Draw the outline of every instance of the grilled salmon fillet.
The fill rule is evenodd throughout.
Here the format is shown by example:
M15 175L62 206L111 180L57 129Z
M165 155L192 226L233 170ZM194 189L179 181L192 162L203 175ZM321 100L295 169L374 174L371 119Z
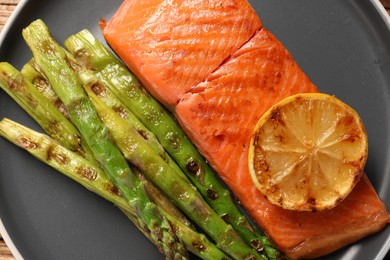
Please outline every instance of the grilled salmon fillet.
M233 192L258 225L265 231L285 254L292 258L317 257L331 252L362 237L380 230L388 223L389 215L367 178L363 178L348 198L332 210L317 213L289 211L270 204L257 189L251 179L248 167L248 152L251 136L258 120L271 106L289 95L305 92L317 92L318 90L298 66L284 46L264 27L246 44L235 53L203 82L197 86L176 105L175 114L187 134Z
M192 87L201 82L213 71L234 51L247 42L256 31L261 28L261 22L255 12L246 1L227 0L223 1L204 0L200 1L162 0L139 0L137 1L126 1L121 5L116 14L106 26L104 36L130 69L136 74L150 92L168 107L173 107L180 99L183 94L189 91Z
M108 43L151 93L173 112L183 128L193 142L232 191L257 224L262 228L286 255L292 258L309 258L324 255L383 228L389 222L389 213L365 175L346 199L333 209L321 213L289 211L270 204L256 188L251 179L248 168L248 148L252 133L258 120L266 110L282 99L291 95L304 92L319 92L317 88L302 71L286 49L261 23L254 11L245 0L227 1L207 0L175 1L144 1L126 0L104 29L103 33Z

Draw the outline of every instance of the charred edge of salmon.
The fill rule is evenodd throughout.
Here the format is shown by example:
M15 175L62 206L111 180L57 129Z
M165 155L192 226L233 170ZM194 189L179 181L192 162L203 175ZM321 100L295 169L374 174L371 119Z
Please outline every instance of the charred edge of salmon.
M357 224L364 225L365 228L357 227L354 229L349 228L348 230L339 230L337 236L329 236L329 238L324 236L319 237L309 238L293 248L287 249L282 249L285 253L290 259L299 259L304 258L308 259L315 258L327 255L356 242L366 237L374 234L382 230L387 224L389 220L389 215L384 212L380 212L373 217L373 221L372 225L368 225L365 223L355 223Z
M102 18L99 20L99 26L102 32L103 31L104 31L107 25L107 23L106 19Z

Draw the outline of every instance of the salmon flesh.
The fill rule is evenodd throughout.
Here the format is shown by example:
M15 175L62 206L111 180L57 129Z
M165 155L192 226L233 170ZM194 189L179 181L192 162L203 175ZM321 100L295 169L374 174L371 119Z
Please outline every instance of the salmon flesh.
M265 111L282 99L297 93L318 92L317 88L303 72L288 51L271 32L264 28L259 17L246 0L194 0L188 1L166 0L143 1L135 0L126 0L103 29L104 36L108 43L151 93L163 104L172 111L186 133L254 220L286 255L292 258L310 258L325 255L384 228L389 221L389 213L365 174L348 197L336 207L330 210L316 213L291 211L270 204L256 188L251 179L248 168L248 150L251 137L256 124Z

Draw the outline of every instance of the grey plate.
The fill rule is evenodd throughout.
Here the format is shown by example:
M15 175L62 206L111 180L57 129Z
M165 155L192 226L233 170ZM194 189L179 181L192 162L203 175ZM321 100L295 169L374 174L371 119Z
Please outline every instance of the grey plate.
M361 115L367 128L370 142L369 157L366 170L381 198L389 205L390 201L390 160L389 147L390 100L389 96L390 78L390 26L380 11L378 1L340 0L260 1L251 1L264 23L287 47L304 70L323 92L334 94L355 108ZM120 212L110 204L35 159L6 141L0 138L0 216L3 227L2 232L15 254L20 254L27 259L163 259L151 243L147 241ZM21 36L21 29L37 18L42 18L49 26L55 38L61 42L68 36L85 28L89 29L101 40L98 24L100 18L110 18L121 2L120 0L67 0L55 1L31 0L23 2L0 36L0 60L7 61L20 68L31 56ZM389 247L390 227L377 234L368 237L323 259L382 259ZM0 90L0 118L7 117L39 130L35 122L4 93Z

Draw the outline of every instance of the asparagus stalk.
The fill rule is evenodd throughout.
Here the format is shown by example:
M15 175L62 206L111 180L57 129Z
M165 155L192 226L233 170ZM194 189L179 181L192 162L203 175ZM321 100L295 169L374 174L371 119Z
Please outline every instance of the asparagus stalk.
M197 256L203 259L218 259L225 260L232 259L222 251L203 234L196 232L192 224L182 213L170 200L166 198L164 194L152 183L136 168L134 170L139 180L143 182L149 194L152 199L160 208L160 209L167 218L175 231L176 235L182 240L188 250Z
M258 251L264 250L267 256L271 259L276 259L281 256L279 251L275 248L267 236L260 233L258 229L252 227L248 221L234 203L229 191L220 183L212 170L186 136L177 123L171 116L153 97L148 94L139 82L115 56L86 29L66 39L65 45L70 52L75 56L77 60L96 74L113 92L140 120L147 128L156 134L158 139L162 145L174 159L207 201L217 213L235 228L245 241Z
M27 80L33 84L41 94L52 102L60 111L63 114L69 119L66 109L64 105L52 88L44 74L41 72L38 66L35 62L33 58L29 62L24 65L20 72L24 77Z
M85 68L77 63L73 56L69 53L67 53L69 64L78 75L85 88L95 93L111 108L118 114L125 119L137 129L140 134L144 137L166 162L180 174L183 174L183 178L187 179L178 166L166 152L159 142L154 134L146 128L132 112L101 82L99 80L95 75ZM49 82L45 76L41 71L35 61L32 59L24 65L21 71L22 75L29 81L48 99L68 118L68 114L64 105L52 88Z
M93 156L91 151L85 152L83 146L73 150L73 145L69 145L68 139L59 137L75 136L81 139L79 131L53 107L48 105L43 108L37 109L30 104L34 104L37 106L48 104L48 100L55 105L57 103L62 103L52 88L50 84L34 62L32 58L28 63L24 65L20 73L11 65L7 63L0 63L0 70L2 76L8 79L7 85L0 81L2 85L12 97L20 97L28 103L24 108L29 110L35 119L41 122L53 122L57 121L66 126L53 129L44 127L48 134L52 134L52 138L57 138L57 141L66 148L75 151L80 155L91 161ZM178 218L178 220L192 228L192 225L170 201L146 179L140 174L138 170L133 167L132 169L136 174L138 179L142 181L147 189L149 194L157 194L152 197L158 201L156 204L164 206L165 210ZM105 179L108 177L104 177L104 182L110 182L105 184L108 189L116 194L119 194L114 184ZM17 82L16 77L28 87L22 85L16 88L11 88L10 86L17 86ZM29 82L33 82L33 85L45 96L42 97ZM63 114L65 113L62 109L56 106ZM46 113L37 113L37 111L46 111ZM135 121L135 125L141 129L142 125L138 126ZM124 206L121 202L118 206ZM84 183L84 186L90 187ZM104 173L100 172L99 176ZM133 120L128 121L133 123Z
M125 213L130 220L134 223L141 232L153 242L155 242L149 235L149 231L147 227L143 225L137 214L137 209L128 204L105 173L98 167L84 158L74 153L46 135L37 132L8 119L4 118L0 123L0 136L2 136L14 144L25 150L41 161L82 185L86 188L114 204ZM229 259L229 257L220 250L203 235L197 232L189 226L188 220L172 205L167 208L167 202L164 198L162 193L154 187L148 180L138 173L137 176L141 178L148 188L153 191L151 197L162 209L161 210L174 228L176 234L184 243L187 249L194 254L203 259ZM157 242L155 246L160 246Z
M105 86L105 84L90 71L80 64L78 64L74 57L69 52L67 57L72 68L78 75L84 87L87 92L92 92L97 95L98 95L101 100L136 129L150 145L154 149L158 155L166 161L184 180L188 181L187 177L184 174L180 168L172 158L167 153L161 145L154 134L140 122L140 121L118 98L114 95L110 89Z
M18 141L16 136L22 137L27 143L39 143L42 145L39 151L22 146L40 160L51 166L81 184L88 189L92 191L118 206L141 231L153 242L152 238L149 237L148 230L137 218L136 213L127 204L113 183L109 180L101 169L95 166L91 166L89 161L76 157L64 147L59 146L52 140L9 120L5 119L0 124L3 132L0 135L2 135L15 144L21 146L22 142ZM205 236L195 231L193 225L159 190L133 166L132 170L140 181L142 181L149 195L156 204L162 209L164 214L174 228L176 234L184 243L187 249L195 255L203 259L228 259L230 258L208 240ZM59 104L58 97L51 87L50 84L32 59L23 67L21 72L28 81L32 82L39 91L54 104ZM56 147L56 154L63 158L71 158L72 163L66 167L57 161L46 160L52 157L44 156L43 150L47 147ZM153 140L150 145L155 145L157 150L158 142L147 129L145 129L135 116L131 116L130 110L129 114L134 120L128 120L144 136L151 137L146 140ZM113 107L118 107L117 111L125 111L118 114L127 115L126 107L121 108L119 100L117 103L109 94L105 101ZM21 94L34 98L34 93L26 89ZM62 131L55 136L67 136ZM64 113L65 108L61 107L57 107ZM123 119L129 119L125 115ZM13 132L9 132L9 129L13 129ZM84 174L74 174L76 173L86 173Z
M33 54L35 61L47 78L68 111L70 119L85 139L92 151L96 160L118 188L129 204L136 208L139 216L151 232L150 236L161 243L161 247L166 257L174 259L187 258L187 252L184 248L181 241L175 237L172 229L168 222L148 196L143 185L131 171L126 161L117 147L110 139L109 132L99 119L88 97L85 93L77 77L68 65L66 54L50 34L48 29L42 20L36 20L23 30L22 34Z
M176 218L176 220L180 222L190 228L194 230L196 229L193 225L185 216L173 203L170 199L166 197L164 193L163 193L147 178L134 166L130 167L134 173L137 177L144 185L146 190L150 197L160 208L160 209L164 209L164 215L169 215Z
M179 221L175 221L171 214L166 214L166 216L173 225L177 235L179 236L187 247L188 250L203 259L216 260L220 259L221 260L227 260L232 259L222 251L216 246L208 240L204 234L193 232L191 228L188 227ZM164 212L165 208L161 210Z
M101 119L109 129L112 136L126 158L135 165L157 186L171 198L180 209L210 236L216 242L219 247L235 259L267 259L266 257L250 247L242 240L232 227L216 214L214 210L205 202L200 194L187 182L178 176L176 172L160 157L156 155L154 150L150 146L138 133L135 129L101 101L98 96L92 93L88 93Z
M91 160L93 160L90 150L79 132L71 122L46 98L27 80L23 76L19 71L10 64L5 62L0 62L0 87L14 99L51 137L60 142L69 149Z
M120 193L102 170L93 163L81 156L71 151L55 140L46 135L40 133L4 117L0 122L0 135L19 147L24 149L38 159L75 181L79 183L89 190L94 192L105 199L116 204L120 208L128 208L130 212L130 207L120 194ZM132 214L132 216L137 216L137 214Z
M68 58L83 83L89 91L93 91L96 94L120 116L134 126L137 130L157 151L161 152L161 157L168 161L167 156L155 136L145 127L142 124L111 92L109 89L105 88L93 74L84 68L78 65L72 56L68 53ZM157 188L140 173L138 169L131 166L131 170L144 185L149 195L157 205L158 205L171 215L176 217L180 221L189 227L195 229L190 221L173 205L171 201L164 196ZM21 71L22 75L28 80L33 83L36 88L47 98L54 104L62 103L57 95L52 88L50 84L33 59L24 65ZM175 167L179 167L175 164L170 167ZM61 111L63 107L57 107ZM114 187L114 183L110 185ZM173 161L168 162L173 164Z
M77 182L89 190L109 201L113 203L121 209L126 209L129 218L140 230L144 234L148 235L148 229L139 222L138 217L134 209L132 209L122 197L119 192L109 179L108 181L105 173L93 163L73 152L69 150L53 139L17 123L4 117L0 122L0 135L12 143L32 154L36 158L60 172L66 176Z

